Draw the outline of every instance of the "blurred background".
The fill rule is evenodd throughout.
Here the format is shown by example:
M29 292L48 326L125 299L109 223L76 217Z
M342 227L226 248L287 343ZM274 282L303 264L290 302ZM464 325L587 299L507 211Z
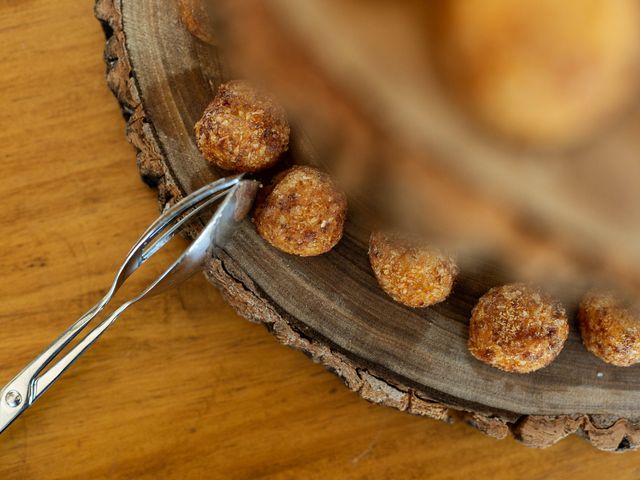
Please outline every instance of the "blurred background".
M221 50L233 76L247 77L266 84L288 106L295 124L315 150L298 155L308 161L321 161L346 183L362 204L374 204L384 221L403 229L420 230L433 241L458 248L472 259L500 257L518 278L528 278L558 291L583 290L593 283L615 283L637 295L640 284L640 113L640 3L636 0L571 0L567 1L453 0L429 2L345 0L271 1L181 0L195 34Z

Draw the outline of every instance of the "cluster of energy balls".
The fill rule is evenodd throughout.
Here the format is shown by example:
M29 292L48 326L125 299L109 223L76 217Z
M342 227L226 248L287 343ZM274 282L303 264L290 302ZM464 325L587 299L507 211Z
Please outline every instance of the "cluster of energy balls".
M524 284L511 284L493 288L480 298L470 317L468 349L477 360L508 372L528 373L549 365L561 351L568 336L569 326L565 310L561 304L538 289ZM258 196L252 220L259 235L277 249L297 256L316 256L330 251L342 238L347 211L347 197L327 174L314 167L296 165L277 174ZM220 85L217 94L195 126L196 143L205 159L219 168L236 172L255 172L273 167L288 147L290 129L285 111L273 97L243 81L231 81ZM429 307L445 300L452 291L459 268L449 254L433 247L412 236L396 232L374 231L369 239L369 257L372 269L381 288L397 302L413 308ZM606 362L623 367L640 362L640 314L612 294L591 292L585 296L579 308L578 318L584 344L588 350Z
M219 86L216 96L208 106L195 126L196 144L206 160L219 168L236 172L257 172L274 166L284 152L288 149L290 129L285 111L272 96L243 81L230 81ZM309 166L294 166L274 176L273 180L259 195L253 218L258 233L273 246L287 253L302 256L313 256L322 254L332 249L341 240L347 209L346 196L326 173Z

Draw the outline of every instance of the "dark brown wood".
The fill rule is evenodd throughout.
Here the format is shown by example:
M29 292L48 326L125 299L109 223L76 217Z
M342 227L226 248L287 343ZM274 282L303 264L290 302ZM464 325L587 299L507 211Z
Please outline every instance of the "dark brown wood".
M509 432L529 446L547 446L572 433L581 434L603 450L630 449L640 446L638 407L640 399L640 378L636 367L622 369L606 365L585 351L574 328L563 352L552 366L530 375L508 375L472 360L466 349L467 319L475 301L497 277L497 272L463 275L449 301L428 310L411 310L394 303L380 291L370 270L356 209L355 218L347 226L345 237L335 250L318 258L298 258L279 253L259 239L248 220L240 227L225 251L217 251L205 274L219 288L234 308L249 320L263 323L281 343L302 351L344 379L346 386L371 402L384 404L408 412L448 421L459 418L491 436L502 438ZM97 0L96 15L105 24L107 80L127 119L127 136L135 148L143 180L158 188L161 207L217 177L195 148L192 127L222 79L227 78L216 48L191 34L180 20L179 3L117 0ZM293 155L306 152L296 148Z

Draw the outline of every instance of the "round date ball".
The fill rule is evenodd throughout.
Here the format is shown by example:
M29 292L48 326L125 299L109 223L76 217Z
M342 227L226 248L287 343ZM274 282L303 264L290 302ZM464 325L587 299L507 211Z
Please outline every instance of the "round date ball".
M633 309L611 293L603 293L591 292L584 296L579 308L578 317L583 343L588 350L604 361L619 366L629 366L640 362L640 314L637 309Z
M523 284L512 284L493 288L480 298L473 310L470 322L468 346L470 353L479 360L492 366L508 372L528 373L549 365L561 351L568 335L569 328L566 314L563 307L539 290Z
M346 195L339 190L327 174L309 166L294 166L276 177L264 197L258 201L254 217L254 221L258 234L275 247L284 252L301 256L316 256L331 250L341 240L347 209Z
M458 268L454 260L448 255L437 249L427 246L420 242L398 234L375 231L370 235L369 246L369 257L372 268L379 284L384 291L396 301L411 307L427 307L445 300L451 291L458 272Z
M219 86L217 94L194 127L197 146L206 160L223 169L238 172L254 172L271 167L288 147L290 130L284 109L270 96L256 89L244 81L230 81Z
M636 0L592 0L570 1L546 0L453 0L437 3L434 46L440 75L470 114L491 129L516 142L543 148L569 146L588 140L631 106L638 93L638 75L640 63L640 3Z

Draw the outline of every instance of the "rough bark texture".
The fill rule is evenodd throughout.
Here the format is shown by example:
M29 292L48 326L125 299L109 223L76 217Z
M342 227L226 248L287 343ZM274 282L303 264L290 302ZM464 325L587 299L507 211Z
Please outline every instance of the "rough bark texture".
M452 406L431 400L428 396L412 388L385 379L383 374L364 367L316 340L308 338L281 314L263 297L250 278L236 266L233 259L220 252L211 261L205 271L207 278L219 288L229 303L243 316L251 321L263 324L283 344L299 350L341 377L348 388L371 402L393 407L406 412L448 422L462 420L485 434L498 439L504 438L510 433L525 445L533 447L547 447L573 433L579 434L601 450L614 451L631 450L640 447L640 419L626 419L595 415L535 416L529 415L504 417L486 412L460 411ZM120 104L126 123L126 136L135 149L138 167L145 183L158 189L161 210L180 196L180 190L163 161L162 150L152 125L148 122L128 56L119 0L96 0L95 14L102 24L106 37L105 58L107 83Z

